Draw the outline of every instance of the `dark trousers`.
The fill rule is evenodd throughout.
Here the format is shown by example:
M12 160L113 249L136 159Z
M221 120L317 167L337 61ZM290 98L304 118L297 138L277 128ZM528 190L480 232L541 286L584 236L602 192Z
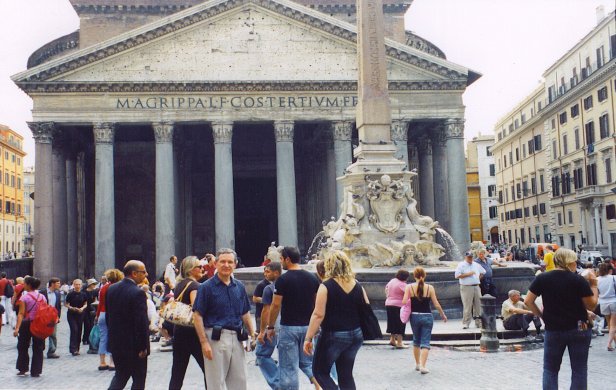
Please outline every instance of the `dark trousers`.
M44 339L40 339L33 336L30 332L30 321L22 321L19 331L17 344L18 354L16 365L16 369L22 372L28 372L29 356L28 350L30 346L30 342L32 339L32 347L33 353L30 370L31 375L39 375L42 373L43 361L43 356L45 347L45 343Z
M541 320L537 317L532 314L514 314L502 322L506 330L523 330L525 336L528 332L530 322L533 322L535 328L539 333L541 326Z
M181 389L186 372L187 366L192 355L195 359L204 373L204 358L201 349L201 345L194 328L175 326L174 330L173 355L172 371L169 386L169 390Z
M89 344L89 336L93 326L95 313L87 309L86 310L82 315L83 317L83 331L82 342L85 344Z
M70 353L79 352L80 347L83 324L83 313L78 313L69 311L67 314L67 321L69 326L70 332L70 338L69 349Z
M113 378L109 386L109 390L119 390L124 388L131 377L133 381L131 389L136 390L141 390L145 388L147 369L147 358L139 358L137 353L126 355L128 354L123 354L113 353L113 358L116 370Z
M356 355L363 343L362 330L358 328L350 331L340 331L332 332L322 331L321 336L317 345L313 360L313 373L316 380L324 390L335 390L339 389L352 390L357 389L353 377L353 369ZM331 368L335 363L338 376L338 385L336 385L330 375Z
M492 278L483 278L480 282L481 296L488 294L494 297L496 297L497 294L496 287L493 283L493 282Z

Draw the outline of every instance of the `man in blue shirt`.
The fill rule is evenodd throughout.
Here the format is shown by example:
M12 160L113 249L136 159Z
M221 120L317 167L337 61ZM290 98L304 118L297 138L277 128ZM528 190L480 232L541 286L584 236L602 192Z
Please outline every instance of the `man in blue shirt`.
M204 356L204 364L207 387L211 389L223 389L221 388L246 390L245 351L240 336L242 332L242 323L245 325L251 338L255 338L252 321L250 314L250 303L244 285L232 276L237 264L236 252L231 249L220 249L217 254L216 274L199 286L196 299L193 306L195 328L201 344L202 352Z

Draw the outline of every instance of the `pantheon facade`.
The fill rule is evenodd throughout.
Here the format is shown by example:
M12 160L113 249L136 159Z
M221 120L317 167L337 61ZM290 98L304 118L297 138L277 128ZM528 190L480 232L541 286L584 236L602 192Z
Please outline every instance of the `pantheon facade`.
M123 264L128 259L143 259L151 273L159 277L170 256L199 255L224 247L234 247L245 265L259 265L270 242L298 246L306 254L323 221L337 215L342 193L336 179L353 160L353 146L358 144L355 123L357 96L357 60L354 0L210 0L70 0L80 19L80 30L46 44L29 58L28 69L12 78L34 101L33 120L29 125L36 141L36 186L35 207L36 273L42 277L100 276L105 269ZM404 29L404 16L412 1L383 0L387 34L386 49L393 122L391 130L398 149L397 157L420 174L413 187L422 214L435 217L459 243L469 243L468 213L450 208L451 200L466 204L466 178L448 173L448 166L464 166L464 108L462 96L467 86L481 75L446 60L444 53L430 42Z

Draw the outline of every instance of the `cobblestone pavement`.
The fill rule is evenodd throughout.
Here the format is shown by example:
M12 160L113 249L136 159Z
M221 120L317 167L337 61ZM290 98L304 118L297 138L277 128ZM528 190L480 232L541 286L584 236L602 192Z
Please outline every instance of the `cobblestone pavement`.
M463 352L433 347L428 362L429 374L423 375L415 371L410 350L392 350L389 345L362 346L357 359L354 373L358 389L400 389L419 388L423 390L434 389L491 389L541 389L542 357L543 349L519 352L502 352L495 354L475 352ZM33 389L107 389L113 373L97 370L99 356L85 354L87 347L82 347L82 355L73 358L68 352L68 328L66 321L62 321L58 334L60 359L51 360L45 359L41 378L17 377L15 367L16 355L16 340L7 326L3 327L0 339L0 389L28 388ZM616 359L616 352L608 352L605 347L606 337L599 337L593 340L589 361L589 389L616 389L616 373L613 369ZM171 369L172 353L160 352L158 343L153 343L148 365L147 389L167 389ZM254 353L248 353L247 358L247 372L250 389L268 389L255 363ZM184 384L185 389L203 388L202 374L196 363L191 361ZM570 372L568 358L565 353L560 378L561 388L570 388ZM301 389L311 389L306 377L300 377Z

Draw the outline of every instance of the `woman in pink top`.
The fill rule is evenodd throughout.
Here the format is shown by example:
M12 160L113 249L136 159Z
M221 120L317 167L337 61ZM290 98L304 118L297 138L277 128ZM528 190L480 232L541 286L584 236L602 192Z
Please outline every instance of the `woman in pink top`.
M389 281L385 288L386 296L386 301L385 301L387 316L387 332L390 333L390 344L398 349L405 348L409 348L402 342L405 331L406 324L400 320L400 310L402 306L402 302L407 281L411 273L403 269L400 269L394 278Z
M31 377L39 377L42 372L43 360L43 354L45 346L45 340L33 336L30 332L30 323L33 319L38 309L39 302L46 302L46 296L38 292L40 284L40 279L29 276L24 279L24 290L25 292L17 302L18 308L18 313L16 327L13 335L18 338L17 346L18 352L16 367L18 371L17 375L24 376L28 371L29 360L28 351L32 339L32 350L33 354L30 371Z

